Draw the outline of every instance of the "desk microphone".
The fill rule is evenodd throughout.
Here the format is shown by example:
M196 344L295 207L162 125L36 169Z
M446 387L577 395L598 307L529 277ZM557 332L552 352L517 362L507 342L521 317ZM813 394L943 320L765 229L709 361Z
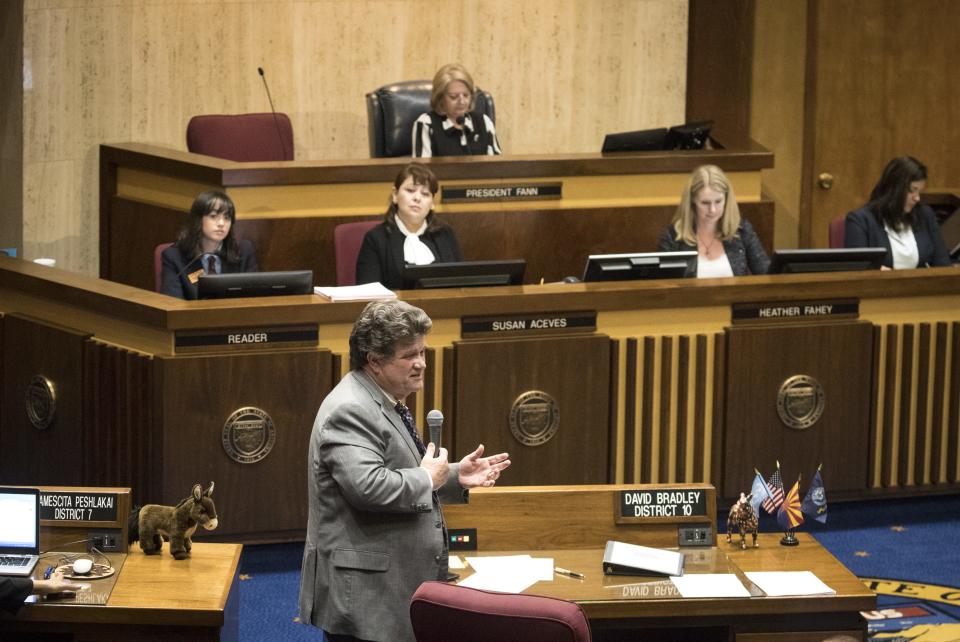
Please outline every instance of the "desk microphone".
M262 67L258 67L257 70L262 79L271 109L272 115L277 131L283 157L286 158L286 150L284 141L277 114L274 107L268 85L266 80L264 71Z
M441 435L441 429L444 418L443 413L435 408L427 413L426 419L429 429L430 437L430 441L435 444L435 456L439 456Z

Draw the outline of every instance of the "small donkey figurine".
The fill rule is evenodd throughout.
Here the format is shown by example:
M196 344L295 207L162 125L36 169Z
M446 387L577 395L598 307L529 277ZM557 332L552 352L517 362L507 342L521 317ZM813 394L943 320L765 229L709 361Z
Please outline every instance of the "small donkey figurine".
M174 507L151 504L147 504L140 509L138 522L139 544L145 554L160 554L162 547L162 540L170 540L170 553L177 561L189 557L192 546L191 538L199 523L205 530L214 530L218 524L217 512L212 497L215 483L211 482L209 486L204 492L200 484L195 484L191 495L181 501Z
M740 537L740 545L742 549L746 549L747 545L745 539L747 533L752 534L752 543L754 548L758 547L757 539L758 537L758 517L754 511L750 500L753 494L746 496L742 492L739 499L730 509L728 516L726 541L731 544L733 528L735 525L739 531Z

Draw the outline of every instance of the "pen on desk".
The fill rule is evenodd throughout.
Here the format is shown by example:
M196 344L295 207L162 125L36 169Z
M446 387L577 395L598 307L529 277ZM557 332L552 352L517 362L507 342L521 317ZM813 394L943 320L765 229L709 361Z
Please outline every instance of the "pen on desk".
M585 579L585 575L563 568L559 567L555 567L554 570L556 573L579 579Z
M53 566L48 566L45 570L43 574L43 579L45 580L49 580L55 570Z

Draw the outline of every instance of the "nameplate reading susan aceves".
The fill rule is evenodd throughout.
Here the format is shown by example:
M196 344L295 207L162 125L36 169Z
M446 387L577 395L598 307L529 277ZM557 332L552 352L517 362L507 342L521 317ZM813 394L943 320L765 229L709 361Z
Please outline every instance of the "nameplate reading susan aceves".
M578 311L574 312L553 312L465 317L461 318L461 333L463 337L474 336L547 334L565 332L592 332L596 330L596 311Z
M504 201L547 200L556 200L562 198L562 182L540 182L534 183L496 184L457 186L442 186L440 203L458 203Z

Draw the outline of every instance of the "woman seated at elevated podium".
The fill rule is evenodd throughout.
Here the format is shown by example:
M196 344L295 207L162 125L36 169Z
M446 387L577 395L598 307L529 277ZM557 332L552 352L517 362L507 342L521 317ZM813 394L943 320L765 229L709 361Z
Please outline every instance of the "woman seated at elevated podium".
M380 282L389 289L401 289L403 285L403 269L407 264L422 265L437 262L456 262L464 260L461 249L451 228L436 217L433 211L434 197L439 188L438 180L431 170L422 164L412 163L403 168L395 179L389 205L382 223L368 231L363 240L357 259L356 283Z
M935 213L930 207L920 202L921 194L926 185L927 169L917 158L905 156L895 158L888 163L870 196L870 201L862 207L847 214L845 222L844 245L849 248L870 247L884 247L888 250L881 265L886 269L900 269L933 266L950 266L951 262Z
M501 153L493 122L486 114L475 110L475 86L471 76L464 67L458 64L447 64L440 68L434 77L431 95L431 111L423 114L415 121L412 134L412 156L419 157L469 155L497 155Z
M756 233L749 222L741 217L731 183L720 168L713 165L703 165L692 172L682 194L681 201L672 223L664 230L659 242L659 251L697 251L698 255L693 267L694 272L687 275L703 278L736 276L767 273L770 261Z
M253 246L249 241L237 239L233 227L235 212L234 202L224 193L219 191L206 191L197 196L175 243L162 252L161 292L170 296L191 300L197 299L198 291L197 284L200 276L206 274L257 272L258 267Z

